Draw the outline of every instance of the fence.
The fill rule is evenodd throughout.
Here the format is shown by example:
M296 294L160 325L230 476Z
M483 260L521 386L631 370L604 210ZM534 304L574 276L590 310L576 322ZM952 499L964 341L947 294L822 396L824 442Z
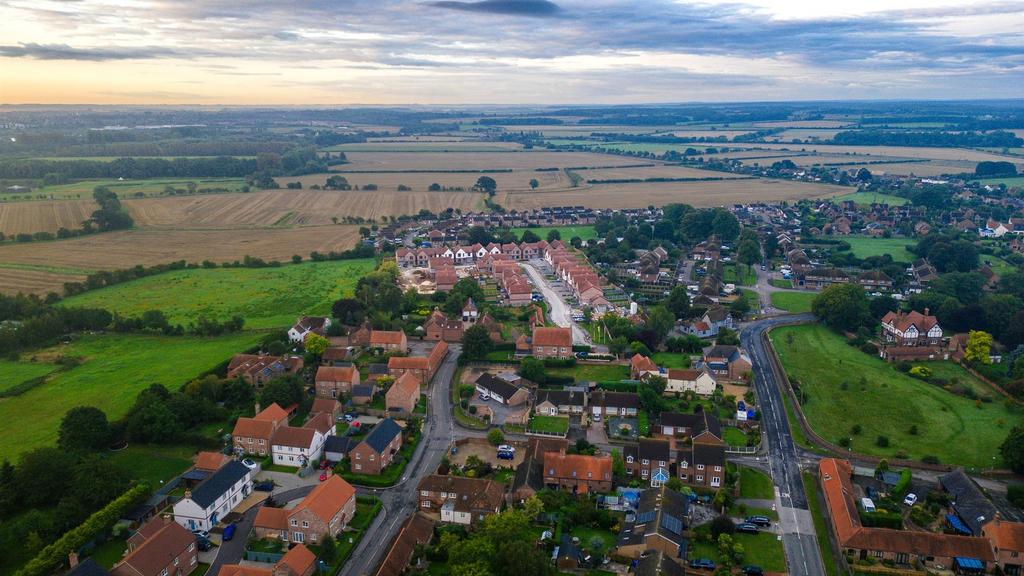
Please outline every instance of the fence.
M544 431L526 429L526 436L539 436L557 438L566 438L567 433L546 432Z
M725 452L731 454L755 454L761 449L760 443L756 446L735 446L727 445Z
M246 550L245 555L245 559L251 561L271 564L275 564L283 557L283 553L275 553L258 551Z

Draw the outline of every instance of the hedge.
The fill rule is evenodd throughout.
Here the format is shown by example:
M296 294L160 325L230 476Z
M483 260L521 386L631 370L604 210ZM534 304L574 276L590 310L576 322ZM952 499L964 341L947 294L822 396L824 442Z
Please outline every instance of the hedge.
M899 481L895 484L891 492L898 497L903 497L907 492L909 490L912 478L912 474L911 469L907 468L902 471Z
M93 514L78 526L70 530L55 542L47 546L42 550L19 571L15 576L50 576L66 561L69 554L85 545L98 534L107 529L120 519L124 512L144 499L151 493L147 484L138 484Z

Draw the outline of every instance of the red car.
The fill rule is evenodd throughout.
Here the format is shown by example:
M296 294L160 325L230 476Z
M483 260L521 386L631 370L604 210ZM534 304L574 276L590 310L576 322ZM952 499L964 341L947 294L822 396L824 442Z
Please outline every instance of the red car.
M328 473L326 472L322 472L320 475L319 479L321 482L326 481L328 477Z

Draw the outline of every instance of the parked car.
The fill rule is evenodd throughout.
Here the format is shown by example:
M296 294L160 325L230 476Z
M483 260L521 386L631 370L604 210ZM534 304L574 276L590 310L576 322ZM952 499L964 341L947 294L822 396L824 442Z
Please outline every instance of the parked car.
M226 542L232 540L235 534L236 530L236 524L232 523L226 526L223 532L222 541Z
M716 566L712 560L705 558L700 558L698 559L694 559L690 561L690 567L696 569L715 570Z
M752 565L748 565L743 568L743 573L747 576L763 576L764 572L760 566Z
M739 532L753 534L757 534L759 531L759 527L755 524L747 522L736 525L736 531Z
M319 481L322 482L326 481L328 477L328 473L325 471L321 473L319 477Z
M246 458L241 461L244 466L251 470L257 470L258 466L256 462L255 462L251 459Z
M265 481L252 484L255 491L260 491L269 492L273 491L274 487L274 483L271 481Z
M322 470L326 470L332 467L330 461L325 458L321 461L319 469Z
M348 413L344 415L344 420L347 422L352 422L354 419L354 415L350 413Z
M198 530L193 530L192 533L199 538L205 539L209 540L210 536L209 532L205 530L197 529Z
M505 451L500 451L496 454L498 459L513 460L515 457L514 453Z
M486 392L481 392L479 395L479 399L485 401L490 399L490 394Z
M504 444L502 444L497 447L497 450L500 452L504 451L505 452L510 452L514 453L515 451L515 447L510 445Z
M909 493L905 498L903 502L906 506L912 506L917 503L918 497L913 493Z
M200 551L209 551L212 547L212 543L208 539L202 538L198 538L196 543L197 547Z
M771 519L765 516L748 516L744 521L748 523L754 524L760 527L770 527L772 522Z

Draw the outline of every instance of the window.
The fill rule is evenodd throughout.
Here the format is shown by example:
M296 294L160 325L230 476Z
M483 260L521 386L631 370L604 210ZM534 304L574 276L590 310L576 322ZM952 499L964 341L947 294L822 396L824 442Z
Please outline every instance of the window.
M188 551L190 551L190 552L195 550L195 543L193 543L188 547Z
M191 557L190 564L194 566L197 562L197 556L194 555Z
M649 465L649 460L647 459L643 459L642 462L643 465Z
M632 456L627 456L626 461L628 463L633 463L634 460Z
M253 438L249 437L251 438L248 438L248 443L251 444L253 443Z
M360 460L361 458L361 454L357 452L355 456L357 460Z
M361 470L361 464L356 464L355 467L356 470Z
M884 556L884 552L879 550L880 551L874 551L873 555L877 558L883 558Z
M298 521L293 519L290 521L290 525L294 527L297 526L298 526Z
M659 460L659 466L665 467L665 461L661 460Z
M375 459L375 454L372 454L371 452L369 459L372 461L376 460Z
M260 439L259 441L259 445L265 445L266 442L265 439Z
M236 437L236 441L241 443L244 442L244 438L240 436L238 437Z
M715 466L714 469L715 472L720 472L722 471L722 467L720 466Z
M696 468L698 469L696 470L704 470L704 465L702 464L697 464Z
M695 479L696 481L696 482L700 483L703 482L703 476L701 475L697 475Z
M175 557L173 563L176 566L180 565L179 564L179 558L177 557Z
M312 533L310 537L311 542L316 542L317 540L317 535L316 533Z
M294 543L295 542L301 543L304 542L304 534L301 532L294 532L293 539Z
M302 527L304 528L308 528L309 526L309 525L308 521L303 521L302 523Z
M712 477L711 478L711 486L716 487L720 486L720 477L716 476Z
M688 468L688 462L684 460L680 464L681 468Z
M429 491L425 490L422 490L421 493L422 496L427 496L429 495Z
M431 506L431 504L429 500L423 500L421 506L424 508L430 508Z

